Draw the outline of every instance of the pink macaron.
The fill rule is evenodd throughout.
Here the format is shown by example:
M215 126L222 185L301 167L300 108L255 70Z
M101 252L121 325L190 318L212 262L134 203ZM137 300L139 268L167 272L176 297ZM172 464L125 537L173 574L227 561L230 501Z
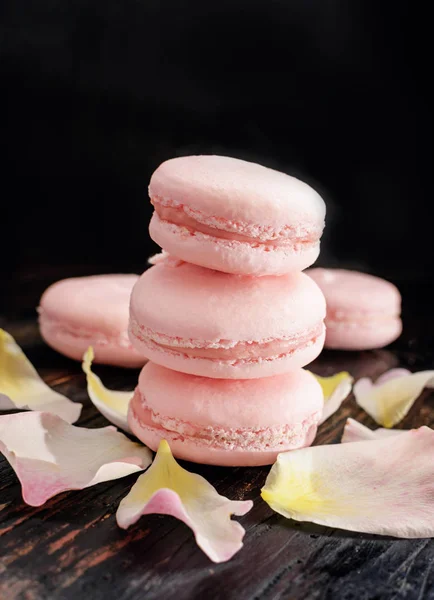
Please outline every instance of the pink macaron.
M397 288L391 283L383 279L370 275L350 270L316 268L305 271L318 285L325 295L327 306L326 326L327 330L325 346L329 348L347 350L361 350L381 348L398 338L402 330L402 323L400 318L401 306L401 297Z
M228 380L204 378L172 371L149 362L143 369L129 409L129 423L132 431L141 441L153 450L157 450L160 439L166 439L175 457L196 462L226 466L250 466L270 464L274 462L278 453L309 445L313 441L323 408L323 394L320 386L310 373L301 369L274 377L252 380Z
M127 367L141 367L147 360L134 349L128 337L129 300L132 288L138 279L138 275L126 274L117 275L103 275L65 279L50 286L43 294L38 307L40 331L46 343L59 352L76 360L82 360L83 354L89 346L94 346L95 362Z
M316 358L323 346L324 334L325 301L322 293L313 280L302 273L295 273L277 277L263 277L235 276L178 261L163 260L145 272L134 287L131 296L129 333L133 345L153 362L178 371L207 377L244 379L271 376L304 366Z
M162 248L174 256L191 263L228 273L260 276L265 275L280 275L301 270L313 264L318 256L325 215L325 205L318 193L298 179L254 163L227 157L210 155L181 157L169 160L160 165L150 179L149 194L155 211L150 224L150 235Z

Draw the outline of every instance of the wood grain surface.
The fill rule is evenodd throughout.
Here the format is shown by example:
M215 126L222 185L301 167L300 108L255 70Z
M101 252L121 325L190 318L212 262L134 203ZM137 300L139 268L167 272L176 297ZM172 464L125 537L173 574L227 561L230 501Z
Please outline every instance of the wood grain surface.
M170 517L153 515L144 517L126 532L116 526L115 513L119 503L136 479L135 475L80 491L61 494L38 508L27 507L22 501L19 484L7 461L0 457L0 600L90 599L94 600L213 599L261 600L286 599L374 600L403 598L418 600L434 598L434 540L402 540L347 532L288 520L273 512L259 497L269 468L221 468L188 464L189 469L203 475L223 494L232 499L252 499L255 507L240 520L246 531L244 548L228 563L214 565L195 545L191 531L183 524ZM356 378L367 376L375 377L391 367L402 366L417 370L434 367L434 320L430 313L432 301L419 302L417 294L409 294L403 336L391 349L359 353L324 352L311 368L322 376L346 369ZM80 365L55 353L41 342L35 319L21 320L2 318L0 324L13 335L47 382L72 399L84 403L80 424L87 427L99 427L108 424L90 403ZM320 428L316 444L339 442L346 417L351 416L371 426L375 424L357 407L352 396L339 412ZM426 390L400 426L406 428L434 424L434 394ZM139 372L96 366L95 370L107 386L117 389L133 389Z

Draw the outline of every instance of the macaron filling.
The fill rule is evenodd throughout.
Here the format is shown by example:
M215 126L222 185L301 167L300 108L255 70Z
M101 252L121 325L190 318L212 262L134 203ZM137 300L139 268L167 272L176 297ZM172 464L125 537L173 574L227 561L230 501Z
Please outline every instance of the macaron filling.
M130 331L133 336L143 343L151 348L188 358L213 360L221 362L227 362L233 364L239 362L246 362L253 363L285 357L316 343L323 333L325 327L322 322L306 332L283 339L272 339L260 341L244 341L238 342L227 340L202 341L169 336L155 332L138 324L132 317L130 323Z
M316 224L310 223L303 227L293 227L289 225L277 230L268 226L238 222L215 216L208 216L201 212L190 208L185 205L172 202L153 196L151 201L155 208L155 212L159 220L182 229L186 234L193 235L200 233L220 240L237 241L256 246L263 245L271 248L284 248L307 249L318 245L324 227Z
M336 311L332 311L328 310L326 320L327 328L334 329L341 327L347 328L352 327L356 328L361 327L367 327L372 328L398 324L401 321L400 314L392 314L384 312L353 311L349 312L340 310Z
M293 447L298 444L302 445L311 429L316 427L321 417L321 411L317 411L299 423L277 425L273 427L241 428L231 428L214 425L196 424L176 418L165 416L153 411L148 405L144 396L137 387L130 405L130 418L136 419L141 429L159 430L164 438L171 440L188 441L203 445L226 450L237 450L260 451L276 449L280 451L288 447Z

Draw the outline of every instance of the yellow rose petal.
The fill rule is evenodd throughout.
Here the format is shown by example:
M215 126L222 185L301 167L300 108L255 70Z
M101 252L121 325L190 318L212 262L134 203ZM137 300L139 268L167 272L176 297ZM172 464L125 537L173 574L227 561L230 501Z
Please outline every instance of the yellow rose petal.
M425 387L434 387L434 370L418 372L413 374L403 369L393 369L383 374L374 384L369 378L363 378L357 381L353 389L357 404L362 408L380 425L387 428L391 428L402 420L409 411Z
M82 367L87 379L87 388L90 399L99 412L118 427L131 434L127 418L129 404L134 392L108 390L102 383L100 378L92 372L92 363L94 356L93 348L89 347L83 357Z
M55 391L45 384L12 336L0 328L0 410L9 410L14 409L42 411L57 415L69 423L75 422L80 416L82 405L71 401L63 395Z
M323 414L319 424L321 424L336 412L340 407L342 403L348 396L351 393L353 378L348 372L341 372L329 377L324 377L314 374L313 374L322 387L324 398L324 405Z
M120 502L116 517L120 528L127 528L138 520L143 515L155 513L171 515L182 521L192 529L198 545L213 562L222 562L228 560L241 549L245 531L240 524L230 518L233 514L241 516L248 512L254 504L250 501L232 501L218 494L214 487L201 476L187 471L178 464L173 457L168 442L162 440L153 463L146 473L140 476L128 495Z
M328 526L363 532L409 538L434 537L434 431L426 427L371 441L310 447L280 454L269 474L261 495L272 509L286 517L301 521L309 521Z

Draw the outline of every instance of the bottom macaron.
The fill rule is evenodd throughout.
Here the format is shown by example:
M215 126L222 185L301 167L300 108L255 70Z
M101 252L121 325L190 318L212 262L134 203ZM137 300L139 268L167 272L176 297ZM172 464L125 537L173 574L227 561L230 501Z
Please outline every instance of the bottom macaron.
M157 449L161 439L167 440L174 455L178 458L199 463L227 466L255 466L272 464L279 453L310 445L314 439L323 408L323 395L320 385L310 373L301 369L277 376L251 380L231 380L206 378L173 371L149 362L143 369L129 409L129 425L134 434L145 444L153 450Z

